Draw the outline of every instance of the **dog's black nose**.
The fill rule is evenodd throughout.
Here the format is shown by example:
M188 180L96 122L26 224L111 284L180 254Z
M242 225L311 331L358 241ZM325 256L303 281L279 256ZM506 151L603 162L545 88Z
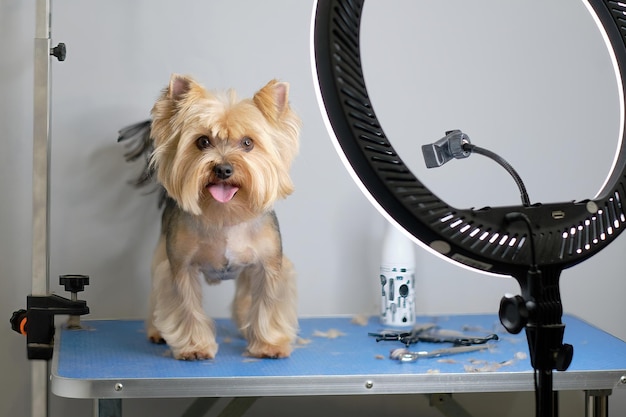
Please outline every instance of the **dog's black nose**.
M229 178L233 173L233 168L231 164L227 163L222 163L224 164L219 164L215 166L213 170L217 177L220 179L224 180Z

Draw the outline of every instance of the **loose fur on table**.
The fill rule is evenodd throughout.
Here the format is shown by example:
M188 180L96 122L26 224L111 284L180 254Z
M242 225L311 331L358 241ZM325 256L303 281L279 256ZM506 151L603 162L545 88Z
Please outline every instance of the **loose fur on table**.
M121 129L118 141L128 142L128 152L124 155L129 162L145 157L145 168L134 184L139 185L156 184L163 210L161 234L152 261L151 311L147 323L148 337L155 343L168 343L175 358L192 360L214 358L218 349L213 321L203 311L201 278L212 285L228 279L236 279L236 289L232 309L233 317L246 341L249 356L278 358L290 356L297 331L295 271L291 263L283 254L280 232L273 206L277 200L287 197L294 188L288 171L299 147L300 119L290 107L288 99L289 86L286 82L271 81L248 99L239 100L233 90L222 93L210 92L190 77L174 74L152 109L152 119Z

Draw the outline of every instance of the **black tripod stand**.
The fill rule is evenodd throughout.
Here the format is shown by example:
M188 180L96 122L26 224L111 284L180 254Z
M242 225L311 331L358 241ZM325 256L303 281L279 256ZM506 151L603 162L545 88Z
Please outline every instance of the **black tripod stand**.
M515 277L518 281L522 290L522 295L510 296L503 297L500 304L499 316L502 324L510 333L517 334L525 327L532 364L535 372L536 417L558 417L558 402L553 391L553 370L564 371L569 367L573 356L573 346L568 344L563 344L563 337L565 326L561 321L563 311L560 297L559 282L561 269L547 269L540 271L535 265L524 275Z

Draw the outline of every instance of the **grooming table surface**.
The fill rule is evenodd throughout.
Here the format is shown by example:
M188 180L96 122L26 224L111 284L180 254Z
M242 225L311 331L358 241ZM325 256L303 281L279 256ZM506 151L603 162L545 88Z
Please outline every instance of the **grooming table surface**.
M377 318L370 318L367 325L352 324L350 317L314 318L300 318L299 342L289 359L257 359L244 356L246 344L229 319L217 319L216 324L219 352L214 360L198 361L174 361L167 345L154 345L147 341L142 321L104 320L83 321L84 330L57 329L51 380L52 392L62 397L79 398L216 397L437 393L523 391L534 391L533 377L525 334L511 335L505 332L495 315L419 316L418 323L435 323L442 329L457 330L477 336L495 332L501 338L490 349L438 358L421 359L413 363L402 363L389 359L390 350L404 346L398 341L377 341L367 333L383 330ZM621 387L620 378L626 374L626 343L573 316L565 315L562 320L566 325L565 342L574 345L574 359L568 371L554 373L554 390L601 390ZM439 349L450 344L421 343L410 347L410 351Z

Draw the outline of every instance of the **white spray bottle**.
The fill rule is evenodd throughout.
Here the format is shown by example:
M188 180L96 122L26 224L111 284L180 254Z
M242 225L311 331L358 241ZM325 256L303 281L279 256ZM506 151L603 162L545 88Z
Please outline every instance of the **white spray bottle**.
M381 324L391 326L413 326L415 322L415 252L414 243L409 239L397 228L389 222L386 229L383 241L380 269L381 301Z

